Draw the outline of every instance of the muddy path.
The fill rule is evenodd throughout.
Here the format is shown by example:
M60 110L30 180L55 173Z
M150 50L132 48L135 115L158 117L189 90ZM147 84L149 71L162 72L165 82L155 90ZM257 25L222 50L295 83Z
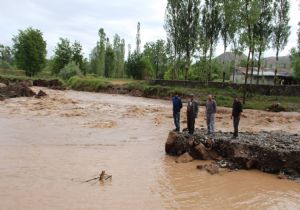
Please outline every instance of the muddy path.
M203 161L197 161L186 164L176 164L173 157L165 156L164 145L169 130L173 128L170 102L166 101L116 95L70 91L56 91L47 89L34 87L35 92L42 89L50 96L41 99L31 98L17 98L0 101L0 209L142 209L210 209L299 209L300 203L300 184L289 180L278 180L276 176L262 173L257 171L240 171L228 173L222 173L212 176L204 172L195 170L196 165ZM252 110L245 110L245 116L240 123L242 131L281 130L294 133L300 133L300 113L270 113ZM217 117L217 129L224 131L231 131L230 109L220 108ZM113 180L103 183L96 182L88 183L82 183L81 181L97 176L102 169L113 175ZM203 107L197 123L198 127L204 126ZM182 127L184 127L184 114L182 114Z

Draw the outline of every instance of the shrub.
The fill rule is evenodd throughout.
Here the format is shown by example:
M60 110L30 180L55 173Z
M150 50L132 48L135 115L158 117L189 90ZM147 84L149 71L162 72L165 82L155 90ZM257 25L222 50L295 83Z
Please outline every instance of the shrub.
M7 62L5 61L1 61L0 59L0 69L8 69L6 70L12 69L11 65Z
M82 74L78 65L75 64L75 62L69 62L71 63L67 64L64 68L60 70L60 72L58 76L63 79L66 80L67 80L74 76L81 76Z

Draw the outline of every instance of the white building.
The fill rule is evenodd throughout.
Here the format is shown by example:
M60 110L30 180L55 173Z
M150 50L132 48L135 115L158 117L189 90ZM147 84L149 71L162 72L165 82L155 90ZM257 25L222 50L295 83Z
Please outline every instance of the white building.
M259 75L258 73L258 69L255 67L253 70L252 84L256 84L258 78L259 80L259 84L272 85L274 84L275 71L274 69L266 68L260 70ZM285 69L279 69L277 73L277 84L292 84L294 83L293 74L289 71ZM231 80L235 83L241 84L245 83L246 68L244 67L240 67L235 70L235 71L231 76ZM251 72L252 68L250 67L248 71L248 78L247 83L250 84L251 82Z

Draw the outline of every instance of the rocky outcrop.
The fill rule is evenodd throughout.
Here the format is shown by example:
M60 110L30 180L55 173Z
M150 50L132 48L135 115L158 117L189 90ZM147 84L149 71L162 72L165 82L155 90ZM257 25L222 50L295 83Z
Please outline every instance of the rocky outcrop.
M195 134L191 136L186 132L180 133L170 132L165 146L166 153L172 155L179 156L187 152L194 158L206 160L216 160L220 167L226 167L232 169L256 169L270 173L284 174L291 177L300 177L300 136L296 134L292 134L281 132L275 132L245 133L241 133L239 139L232 139L232 133L217 132L214 141L206 136L204 130L196 130Z

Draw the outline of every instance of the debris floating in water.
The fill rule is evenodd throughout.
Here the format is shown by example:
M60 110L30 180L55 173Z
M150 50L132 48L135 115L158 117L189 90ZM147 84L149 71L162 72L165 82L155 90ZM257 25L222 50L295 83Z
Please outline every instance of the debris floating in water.
M100 181L104 181L110 179L112 179L112 175L105 174L107 173L103 170L103 172L102 170L98 177L93 178L85 181L83 182L90 182L98 179Z

